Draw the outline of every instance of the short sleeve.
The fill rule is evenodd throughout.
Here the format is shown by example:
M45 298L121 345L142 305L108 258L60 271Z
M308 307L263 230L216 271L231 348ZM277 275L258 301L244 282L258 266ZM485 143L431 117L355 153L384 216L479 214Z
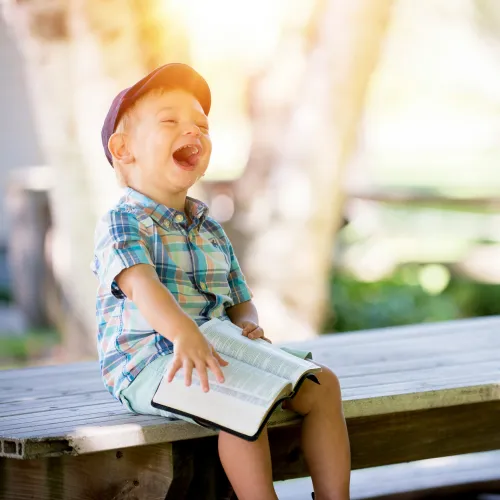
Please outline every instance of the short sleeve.
M220 228L229 253L230 261L230 268L228 277L228 281L231 292L231 298L234 305L251 300L253 295L246 282L246 280L240 266L231 243L229 239L221 227Z
M146 264L154 266L154 262L147 246L145 229L133 213L111 210L100 220L96 228L95 239L94 260L91 266L92 270L99 280L100 284L106 288L118 298L125 297L114 280L123 270L138 264Z

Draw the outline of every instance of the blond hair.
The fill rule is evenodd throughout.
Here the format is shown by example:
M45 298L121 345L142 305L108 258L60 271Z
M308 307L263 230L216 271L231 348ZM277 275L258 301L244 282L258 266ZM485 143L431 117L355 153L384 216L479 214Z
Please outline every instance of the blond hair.
M140 96L122 113L115 128L115 133L127 133L133 121L133 116L134 110L137 105L148 97L155 96L160 96L169 91L177 89L181 87L171 86L163 86L161 87L153 88ZM128 181L124 166L113 156L112 159L112 164L114 168L117 182L120 187L128 187Z

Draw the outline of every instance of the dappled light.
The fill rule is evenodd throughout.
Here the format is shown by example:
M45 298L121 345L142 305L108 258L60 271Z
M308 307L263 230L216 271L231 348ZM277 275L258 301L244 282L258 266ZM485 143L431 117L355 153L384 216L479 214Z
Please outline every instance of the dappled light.
M267 480L252 481L253 493L276 489L281 500L320 499L333 492L346 499L351 468L351 499L406 498L461 494L475 500L490 500L483 494L500 491L498 417L500 405L500 0L251 0L179 0L28 2L0 0L0 456L0 498L78 499L247 498L241 466ZM301 365L301 377L284 372ZM233 329L222 341L222 328Z

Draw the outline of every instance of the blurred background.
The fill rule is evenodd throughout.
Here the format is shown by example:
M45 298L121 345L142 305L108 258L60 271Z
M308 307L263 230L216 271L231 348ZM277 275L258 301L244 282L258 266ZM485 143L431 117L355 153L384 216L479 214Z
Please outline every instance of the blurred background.
M229 0L89 0L77 2L0 0L0 199L0 368L96 359L94 299L97 283L90 270L95 222L120 194L100 142L100 128L113 96L161 64L174 61L191 63L209 82L213 95L211 125L214 150L208 174L191 194L204 200L229 234L254 293L264 329L275 342L310 338L318 334L500 314L500 2L493 0L349 0L258 0L242 3Z

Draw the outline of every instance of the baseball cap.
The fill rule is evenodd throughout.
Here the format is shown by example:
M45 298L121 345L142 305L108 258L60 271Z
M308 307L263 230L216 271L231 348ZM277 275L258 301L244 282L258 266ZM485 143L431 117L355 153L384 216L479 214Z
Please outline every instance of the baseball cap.
M112 156L108 148L108 143L109 139L115 130L122 113L136 101L140 96L153 89L168 85L178 87L187 91L194 95L202 107L207 116L211 106L211 94L209 86L203 77L188 65L180 63L171 63L162 66L156 69L131 87L123 90L115 97L107 114L102 129L101 135L103 147L108 161L112 166Z

